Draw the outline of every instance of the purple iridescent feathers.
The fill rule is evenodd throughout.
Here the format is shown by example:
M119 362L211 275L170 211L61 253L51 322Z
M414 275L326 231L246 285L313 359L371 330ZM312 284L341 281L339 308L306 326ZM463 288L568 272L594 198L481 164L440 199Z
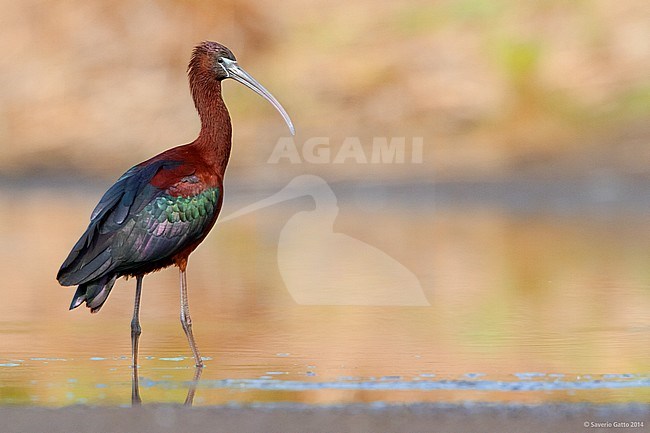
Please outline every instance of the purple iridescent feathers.
M218 210L220 192L218 188L207 188L195 195L187 197L170 195L169 188L163 189L152 185L152 180L159 172L170 171L179 166L180 162L160 160L149 164L136 166L127 171L104 195L92 213L89 226L74 247L59 271L57 278L62 285L79 285L70 307L75 308L85 302L92 312L98 311L106 299L116 279L124 275L133 275L144 270L149 271L166 266L174 255L202 237L207 229L213 222ZM195 176L183 176L173 186L177 189L185 183L196 183Z

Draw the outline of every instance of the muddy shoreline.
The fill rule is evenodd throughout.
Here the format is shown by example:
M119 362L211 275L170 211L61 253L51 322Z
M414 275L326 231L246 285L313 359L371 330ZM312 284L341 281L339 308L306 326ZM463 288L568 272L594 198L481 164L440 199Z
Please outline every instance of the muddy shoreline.
M0 406L1 431L9 433L44 432L140 432L262 432L266 433L345 432L493 432L497 431L508 432L572 432L620 430L618 423L643 423L643 427L622 428L626 431L646 431L650 426L650 405L635 404L619 405L598 405L570 404L529 406L517 405L477 404L460 405L438 404L388 405L379 404L369 405L321 406L275 404L277 405L187 407L172 405L147 405L135 408L74 406L59 408L16 406Z

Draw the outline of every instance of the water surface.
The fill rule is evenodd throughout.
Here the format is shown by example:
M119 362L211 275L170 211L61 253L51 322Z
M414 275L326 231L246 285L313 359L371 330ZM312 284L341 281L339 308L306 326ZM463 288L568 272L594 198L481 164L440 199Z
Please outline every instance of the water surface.
M195 404L296 402L301 403L414 402L582 402L605 403L650 402L650 219L643 208L628 213L616 204L604 209L566 207L526 212L503 201L469 200L461 188L443 189L436 198L432 185L419 185L404 199L405 188L363 190L333 185L339 209L331 229L383 252L417 277L429 306L383 305L306 305L297 303L282 276L277 250L283 228L296 213L315 210L313 199L299 198L222 223L192 256L187 274L195 336L207 363L196 392ZM0 211L0 270L3 277L0 308L0 402L60 406L74 404L129 404L131 395L130 334L134 281L119 281L99 314L92 315L84 308L67 311L74 289L59 287L53 276L84 227L101 190L31 185L18 195L13 186L0 189L3 206ZM143 402L183 402L194 373L190 352L178 319L178 272L173 268L146 277L143 291L140 383ZM372 293L383 270L358 266L366 259L342 250L336 257L324 257L323 267L335 259L347 263L361 275L340 274L339 282ZM278 191L281 185L251 194L242 191L227 196L224 215ZM310 291L309 270L296 256L291 262L305 278L300 290ZM307 235L293 248L311 249Z

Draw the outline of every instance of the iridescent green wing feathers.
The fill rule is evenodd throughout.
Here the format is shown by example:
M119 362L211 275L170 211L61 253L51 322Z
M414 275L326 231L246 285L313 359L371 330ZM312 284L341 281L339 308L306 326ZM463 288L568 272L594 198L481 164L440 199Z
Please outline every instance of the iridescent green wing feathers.
M205 235L207 226L212 222L218 207L219 192L217 188L209 188L192 197L173 196L162 194L147 204L141 212L125 224L125 228L117 234L113 251L113 255L125 264L150 263L173 255Z
M153 177L162 170L171 170L178 179L169 186L177 186L198 181L191 166L183 166L173 161L156 161L147 164L134 167L128 171L106 192L93 212L89 226L77 243L60 269L57 278L62 285L76 285L98 280L114 274L123 275L136 272L141 266L154 266L165 261L203 236L217 216L220 192L218 188L206 188L192 197L173 196L168 192L170 188L157 188L150 183Z

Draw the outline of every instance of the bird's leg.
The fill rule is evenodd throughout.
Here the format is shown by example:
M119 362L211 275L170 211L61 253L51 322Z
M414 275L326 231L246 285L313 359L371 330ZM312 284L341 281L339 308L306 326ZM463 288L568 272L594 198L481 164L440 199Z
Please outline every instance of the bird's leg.
M139 394L138 371L138 345L139 337L141 333L141 329L139 321L139 313L141 293L143 276L139 274L136 278L136 288L133 317L131 323L132 356L133 367L132 370L132 404L137 405L141 404L141 399Z
M138 366L138 341L141 334L141 327L139 321L139 314L142 283L143 276L139 274L136 278L136 289L135 296L133 317L131 323L132 356L133 366Z
M194 376L192 382L189 387L185 402L184 403L185 406L192 406L196 388L202 372L202 368L197 366L195 370Z
M180 319L194 356L196 367L203 367L203 362L194 339L192 329L192 323L189 311L189 308L187 296L187 289L185 265L179 267L180 271L181 306Z

